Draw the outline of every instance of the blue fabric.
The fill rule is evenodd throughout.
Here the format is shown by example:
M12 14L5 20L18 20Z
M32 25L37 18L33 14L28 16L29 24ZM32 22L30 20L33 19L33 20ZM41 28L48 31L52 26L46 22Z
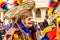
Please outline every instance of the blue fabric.
M49 40L48 36L46 35L41 39L44 40Z
M23 33L28 36L29 34L30 36L30 29L26 28L22 23L21 21L18 21L18 23L20 27L21 28ZM7 24L6 26L6 30L9 30L10 28L10 24ZM16 28L18 28L16 24L13 26Z
M6 27L7 32L10 28L10 24L7 24Z
M21 28L23 33L28 36L29 34L30 36L30 29L26 28L22 23L21 21L18 21L18 23L20 27ZM16 28L18 28L16 24L13 26Z
M30 29L26 28L22 23L21 21L18 21L19 25L22 30L24 34L29 35L30 35Z

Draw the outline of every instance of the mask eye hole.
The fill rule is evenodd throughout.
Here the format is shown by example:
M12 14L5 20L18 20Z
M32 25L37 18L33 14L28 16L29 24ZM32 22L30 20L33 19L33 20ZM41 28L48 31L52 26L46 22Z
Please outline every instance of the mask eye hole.
M27 19L30 20L31 20L31 18Z
M32 18L28 18L28 20L34 19Z

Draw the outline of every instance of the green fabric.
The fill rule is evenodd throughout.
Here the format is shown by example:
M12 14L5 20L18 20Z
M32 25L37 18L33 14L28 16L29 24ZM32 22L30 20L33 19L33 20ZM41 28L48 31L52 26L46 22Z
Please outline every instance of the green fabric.
M31 37L30 40L33 40Z
M50 2L53 2L55 0L50 0Z
M9 10L8 6L7 8L7 3L3 8L5 10Z
M17 37L21 40L22 40L20 36Z
M40 36L38 31L36 32L37 40L41 40Z

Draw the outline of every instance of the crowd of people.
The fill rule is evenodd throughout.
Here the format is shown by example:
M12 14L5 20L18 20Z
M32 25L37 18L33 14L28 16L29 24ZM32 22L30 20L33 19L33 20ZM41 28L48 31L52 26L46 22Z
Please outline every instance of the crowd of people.
M57 10L57 12L54 11L55 13L50 15L48 14L45 16L45 18L43 22L40 22L38 23L33 20L33 15L32 15L33 13L32 13L32 10L34 8L35 4L34 1L31 1L30 2L28 1L28 2L21 3L22 5L20 5L20 2L19 5L17 4L17 6L15 6L10 9L8 9L8 11L5 13L4 18L5 18L5 22L6 22L6 20L8 20L8 23L6 23L5 27L3 28L3 30L0 30L0 40L60 40L59 36L60 37L60 31L59 31L59 27L60 27L60 21L59 20L60 20L60 14L59 14L60 13L59 8L60 8L60 4L58 5L59 8L56 9ZM59 14L59 15L58 14ZM53 15L53 16L52 16ZM55 15L55 16L54 16Z

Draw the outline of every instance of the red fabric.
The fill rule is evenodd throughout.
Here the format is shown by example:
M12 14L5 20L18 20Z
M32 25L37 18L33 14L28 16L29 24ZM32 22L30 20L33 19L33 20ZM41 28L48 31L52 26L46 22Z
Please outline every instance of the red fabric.
M2 2L4 3L0 4L0 7L4 7L2 6L6 5L6 2Z
M35 33L32 33L33 40L37 40L36 35Z
M5 18L2 19L5 20Z
M13 4L18 4L16 0Z
M36 6L35 2L34 5L35 6Z
M49 7L54 7L58 5L58 2L50 2Z
M50 40L54 40L54 39L56 36L56 28L53 28L55 29L51 29L53 30L47 33L48 37Z

